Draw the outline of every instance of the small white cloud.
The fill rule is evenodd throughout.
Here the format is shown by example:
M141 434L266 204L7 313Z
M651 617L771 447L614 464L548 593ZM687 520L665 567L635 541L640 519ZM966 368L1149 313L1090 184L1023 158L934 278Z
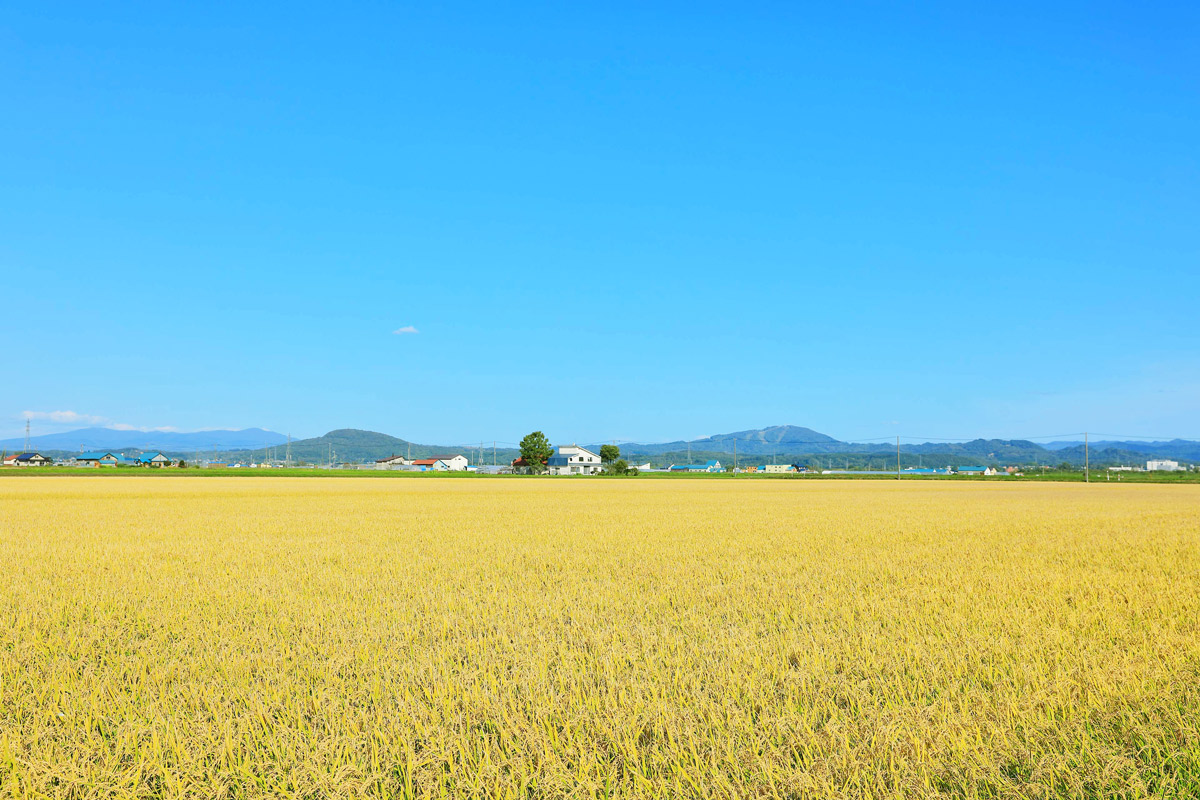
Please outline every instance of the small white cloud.
M70 410L48 411L27 411L22 412L22 417L28 419L63 424L77 424L102 425L109 421L105 417L78 413Z
M21 413L22 419L44 422L53 425L78 425L99 426L119 431L166 432L175 432L179 429L174 426L163 426L153 427L133 425L127 423L115 422L106 417L67 410L51 411L27 411Z
M418 334L419 332L415 326L407 325L394 330L393 334L397 335Z

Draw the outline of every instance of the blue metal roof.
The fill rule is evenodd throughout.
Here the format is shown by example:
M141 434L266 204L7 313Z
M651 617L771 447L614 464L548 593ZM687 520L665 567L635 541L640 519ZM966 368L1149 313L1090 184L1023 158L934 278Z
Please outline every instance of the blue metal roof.
M139 455L136 460L142 463L150 463L155 457L160 456L166 458L164 454L157 452L147 453Z
M556 455L549 458L546 463L547 466L569 466L569 457L565 456Z
M116 458L121 458L117 454L107 451L94 451L82 453L76 456L76 460L97 460L109 456Z
M982 472L986 471L986 467L982 466L959 466L956 471L963 472Z

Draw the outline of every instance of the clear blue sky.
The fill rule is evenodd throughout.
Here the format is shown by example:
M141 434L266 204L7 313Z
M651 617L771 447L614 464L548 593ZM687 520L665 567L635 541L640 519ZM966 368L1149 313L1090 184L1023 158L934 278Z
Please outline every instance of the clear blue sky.
M598 11L559 5L251 4L165 9L162 4L4 4L0 16L0 289L5 312L0 434L20 434L26 410L42 434L93 422L180 429L262 427L303 437L352 426L434 443L516 439L537 427L556 440L670 440L788 422L847 439L881 436L1029 436L1079 431L1200 437L1200 5L1037 2L986 9L958 4L610 4Z

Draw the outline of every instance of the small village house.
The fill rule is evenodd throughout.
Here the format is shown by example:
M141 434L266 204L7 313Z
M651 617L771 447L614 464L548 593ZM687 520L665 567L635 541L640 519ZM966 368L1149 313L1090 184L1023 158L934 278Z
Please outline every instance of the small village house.
M413 462L402 456L392 455L388 457L375 460L375 469L395 469L401 467L412 466Z
M172 465L173 460L160 452L154 452L152 453L143 453L136 458L136 463L140 466L159 468Z
M122 456L108 451L83 452L75 456L75 460L80 466L97 467L116 467L118 464L125 463L126 459Z
M20 453L15 453L5 457L3 463L7 466L25 467L38 466L48 466L53 463L52 459L48 458L37 452L24 452Z

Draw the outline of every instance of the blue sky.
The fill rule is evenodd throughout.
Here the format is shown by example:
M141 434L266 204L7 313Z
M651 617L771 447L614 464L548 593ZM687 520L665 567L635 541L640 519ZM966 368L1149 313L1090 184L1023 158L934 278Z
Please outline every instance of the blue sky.
M1200 240L1200 10L1195 4L1009 4L991 11L954 4L611 4L592 10L557 4L254 6L223 8L5 3L0 14L0 287L9 322L0 365L8 390L0 401L0 435L18 435L29 411L37 433L97 423L187 429L260 426L302 437L351 426L428 442L511 441L538 427L557 440L670 440L783 423L808 426L841 438L1032 436L1087 430L1136 435L1200 436Z

